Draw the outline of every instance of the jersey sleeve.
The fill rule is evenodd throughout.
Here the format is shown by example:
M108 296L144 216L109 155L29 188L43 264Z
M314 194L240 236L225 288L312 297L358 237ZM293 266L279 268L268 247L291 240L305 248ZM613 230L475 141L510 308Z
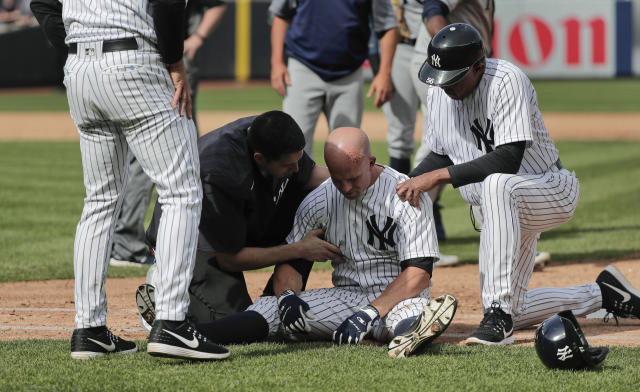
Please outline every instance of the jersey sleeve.
M247 232L246 223L244 217L244 205L245 201L239 198L235 198L224 192L213 184L203 183L203 191L204 189L200 227L200 232L206 243L217 252L226 253L238 253L245 245Z
M426 143L429 147L430 151L440 155L448 155L444 148L440 139L450 125L448 123L450 117L448 115L444 110L451 110L448 106L443 103L444 96L442 90L439 88L427 88L427 107L439 108L439 110L429 110L427 115L426 124L426 135L423 134L422 143Z
M429 197L426 193L422 193L420 197L420 208L416 208L412 206L407 202L402 202L397 232L398 254L398 258L401 262L405 260L428 257L439 258L439 253L432 212L432 203Z
M389 0L373 0L371 4L372 4L372 17L373 27L376 33L380 33L388 30L393 28L397 26L397 21L392 4Z
M495 146L501 145L514 142L526 141L529 146L533 139L533 133L531 127L531 113L529 108L529 104L533 87L527 77L520 71L513 68L503 78L501 82L497 85L492 95L494 113L492 117L493 122Z
M286 239L286 243L293 243L300 240L310 231L319 228L326 228L328 218L327 213L328 209L327 186L330 178L307 195L298 208L295 215L292 228Z

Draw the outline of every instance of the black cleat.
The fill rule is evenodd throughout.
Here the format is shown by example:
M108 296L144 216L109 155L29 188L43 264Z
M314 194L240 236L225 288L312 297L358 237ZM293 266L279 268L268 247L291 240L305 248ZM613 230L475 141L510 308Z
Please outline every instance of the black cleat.
M617 317L626 318L633 317L640 318L640 292L635 288L631 284L615 266L609 265L600 273L596 280L601 290L602 296L602 307Z
M73 332L71 340L71 357L75 359L86 359L109 354L125 354L137 352L137 347L135 343L130 341L125 340L115 335L104 326L99 327L87 328L76 328Z
M449 294L445 294L431 301L428 305L424 307L420 316L413 322L408 331L393 338L388 347L388 352L389 356L398 358L411 356L422 353L432 341L443 333L450 324L457 309L457 301L455 297Z
M209 360L224 359L229 356L229 350L210 341L205 337L186 321L179 322L160 320L155 320L149 337L147 349L148 353L153 356L200 360Z
M511 316L503 311L498 304L494 302L488 312L484 313L484 317L479 326L464 342L465 345L508 345L513 344L514 340L513 331L513 324Z

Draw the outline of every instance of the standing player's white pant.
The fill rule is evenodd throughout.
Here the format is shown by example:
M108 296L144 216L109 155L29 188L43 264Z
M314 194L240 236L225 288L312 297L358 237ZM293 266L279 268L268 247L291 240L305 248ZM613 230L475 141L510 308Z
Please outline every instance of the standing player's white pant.
M572 172L554 166L544 174L530 175L492 174L481 183L471 184L460 189L463 197L469 204L481 205L483 220L481 227L479 258L483 311L489 309L494 302L499 303L503 311L512 315L516 328L521 328L541 321L562 310L571 309L578 317L601 308L601 293L596 283L566 288L543 288L527 291L533 270L538 234L566 222L572 217L579 199L579 181Z
M304 291L298 296L307 303L314 314L316 319L308 321L311 331L307 334L292 335L291 339L300 338L315 340L332 340L333 333L341 324L344 320L351 316L361 308L379 297L381 293L375 293L363 291L348 290L344 288L327 288ZM419 316L423 308L430 303L430 291L428 287L417 297L402 301L395 305L387 315L374 325L371 334L374 339L383 342L388 342L393 336L393 332L399 321L410 317ZM264 296L257 299L247 310L259 312L267 321L269 328L269 337L282 337L284 333L278 313L277 297L271 296Z
M417 79L418 72L412 73L411 61L413 56L413 46L403 43L398 43L393 60L391 77L394 87L394 93L390 101L384 104L382 108L389 127L387 135L388 150L390 157L400 159L409 159L413 153L415 145L414 134L417 111L420 105L420 99L414 85L414 79Z
M76 324L78 328L101 326L106 324L107 305L105 287L111 240L118 212L122 204L124 187L127 181L127 155L130 150L157 187L159 199L163 206L156 251L157 267L156 306L158 319L184 320L189 300L188 290L194 263L202 194L199 172L199 161L194 123L170 107L174 89L169 75L158 54L142 40L138 38L139 50L102 53L102 42L79 43L76 54L70 54L65 67L65 81L71 115L79 131L86 192L83 212L77 228L74 250Z
M323 80L314 72L295 58L288 58L288 70L292 84L286 88L286 92L283 102L283 111L292 116L300 127L305 137L306 144L305 150L309 156L313 157L313 138L317 121L321 111L326 116L330 131L339 127L360 127L363 109L363 77L361 68L342 78L328 82Z

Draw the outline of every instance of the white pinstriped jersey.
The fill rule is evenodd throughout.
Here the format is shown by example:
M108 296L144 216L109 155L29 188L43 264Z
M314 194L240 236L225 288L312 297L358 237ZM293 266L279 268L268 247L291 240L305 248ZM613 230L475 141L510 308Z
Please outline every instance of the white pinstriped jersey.
M329 179L318 187L307 196L298 208L292 230L286 240L290 243L300 240L310 230L321 228L325 230L325 240L339 247L345 258L345 263L333 263L334 270L332 278L334 286L361 288L373 292L382 292L401 272L401 261L414 258L431 257L438 258L439 256L432 215L431 201L425 193L421 196L420 209L414 208L407 202L402 202L397 196L395 186L409 177L386 166L375 183L356 199L350 201L342 195Z
M486 59L486 72L471 95L460 101L449 98L441 88L428 88L427 98L428 106L433 109L428 112L426 141L433 152L448 156L456 164L467 162L480 157L493 150L496 146L519 141L527 141L527 146L518 174L540 174L545 172L558 161L558 152L545 127L537 102L537 97L532 84L525 74L514 65L506 61L497 59ZM479 199L470 193L479 194L480 182L460 187L461 196L470 204L479 204Z
M155 44L157 41L149 0L93 0L89 2L78 0L59 0L63 5L63 19L66 32L66 43L116 39L134 36L144 38Z

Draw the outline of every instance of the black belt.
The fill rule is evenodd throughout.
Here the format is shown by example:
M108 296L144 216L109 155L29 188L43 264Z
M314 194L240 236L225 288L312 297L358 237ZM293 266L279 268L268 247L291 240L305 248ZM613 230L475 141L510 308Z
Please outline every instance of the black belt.
M102 53L111 52L127 50L136 50L139 48L136 39L132 37L127 38L108 40L103 41L102 46ZM77 43L69 43L68 54L77 54Z
M416 42L416 39L409 38L403 37L402 37L400 41L401 43L413 46L415 46Z

